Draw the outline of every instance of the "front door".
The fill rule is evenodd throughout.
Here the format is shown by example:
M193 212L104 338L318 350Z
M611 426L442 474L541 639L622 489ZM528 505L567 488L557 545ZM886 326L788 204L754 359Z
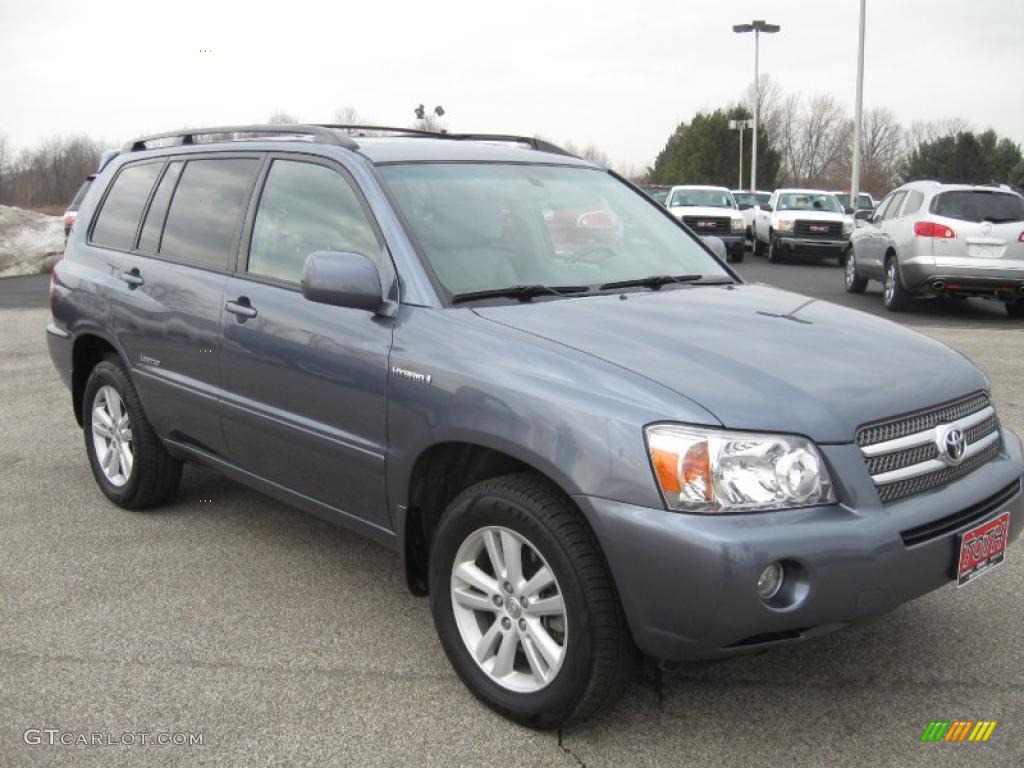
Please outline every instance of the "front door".
M299 287L305 256L316 250L359 251L379 264L387 257L366 205L348 177L331 164L277 157L268 168L256 210L249 242L237 275L227 281L222 328L223 423L230 460L245 470L348 515L390 530L385 491L386 387L393 321L366 311L313 303L304 298Z

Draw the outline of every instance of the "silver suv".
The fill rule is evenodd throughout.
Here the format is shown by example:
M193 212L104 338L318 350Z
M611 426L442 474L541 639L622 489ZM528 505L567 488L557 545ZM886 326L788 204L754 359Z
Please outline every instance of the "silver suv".
M845 273L846 291L861 294L870 279L882 280L884 305L890 310L903 311L914 297L980 297L1004 302L1010 317L1024 317L1024 197L1007 187L943 184L933 181L910 182L888 194L868 220L858 223L851 240L852 246Z

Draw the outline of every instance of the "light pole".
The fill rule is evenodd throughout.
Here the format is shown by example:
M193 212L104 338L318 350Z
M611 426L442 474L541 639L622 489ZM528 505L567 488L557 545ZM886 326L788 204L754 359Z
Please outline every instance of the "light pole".
M728 128L739 131L739 178L737 187L738 191L743 189L742 180L743 150L743 131L754 124L751 120L745 120L730 119Z
M853 152L850 205L856 214L859 209L860 168L862 157L861 146L864 61L865 24L866 0L861 0L860 5L859 39L855 104Z
M751 191L756 190L757 158L758 146L760 86L759 77L759 33L776 33L780 31L780 25L769 24L762 20L755 20L750 23L734 25L732 30L737 33L747 33L753 31L755 36L754 105L751 183Z

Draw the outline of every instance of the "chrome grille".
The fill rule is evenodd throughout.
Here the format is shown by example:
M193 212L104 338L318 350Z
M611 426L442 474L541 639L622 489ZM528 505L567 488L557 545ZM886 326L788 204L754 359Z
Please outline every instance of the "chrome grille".
M795 220L795 233L800 236L809 237L837 238L842 236L843 223L841 222L810 220Z
M731 219L727 217L695 216L684 216L683 221L688 227L700 235L727 235L731 233Z
M882 423L867 425L857 430L856 443L861 446L869 445L894 439L935 427L941 423L957 420L981 410L990 404L989 397L982 392L964 399L921 412L895 418Z
M861 427L857 432L856 440L882 501L887 503L943 485L968 474L996 456L1001 451L1001 436L998 419L987 395L978 393L953 402ZM950 427L957 427L964 433L966 444L965 454L960 463L953 463L940 448L939 438Z

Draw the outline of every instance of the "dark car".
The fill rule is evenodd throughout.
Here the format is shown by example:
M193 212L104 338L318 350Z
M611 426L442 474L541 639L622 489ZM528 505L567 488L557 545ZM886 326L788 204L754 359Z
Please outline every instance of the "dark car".
M66 210L63 217L64 234L66 243L74 226L80 206L93 181L95 178L95 174L90 174L81 186Z
M438 637L455 671L480 700L519 723L546 728L585 718L613 701L628 680L637 652L669 661L731 656L809 640L951 583L973 583L1003 560L1024 519L1022 442L998 421L985 376L963 356L924 336L879 318L742 280L667 210L609 171L535 139L457 134L347 136L328 126L246 126L182 132L134 140L99 174L52 279L49 353L67 386L96 484L116 506L150 510L173 497L186 461L198 462L281 500L370 537L400 554L410 590L429 597ZM606 231L615 247L564 248L562 228Z

